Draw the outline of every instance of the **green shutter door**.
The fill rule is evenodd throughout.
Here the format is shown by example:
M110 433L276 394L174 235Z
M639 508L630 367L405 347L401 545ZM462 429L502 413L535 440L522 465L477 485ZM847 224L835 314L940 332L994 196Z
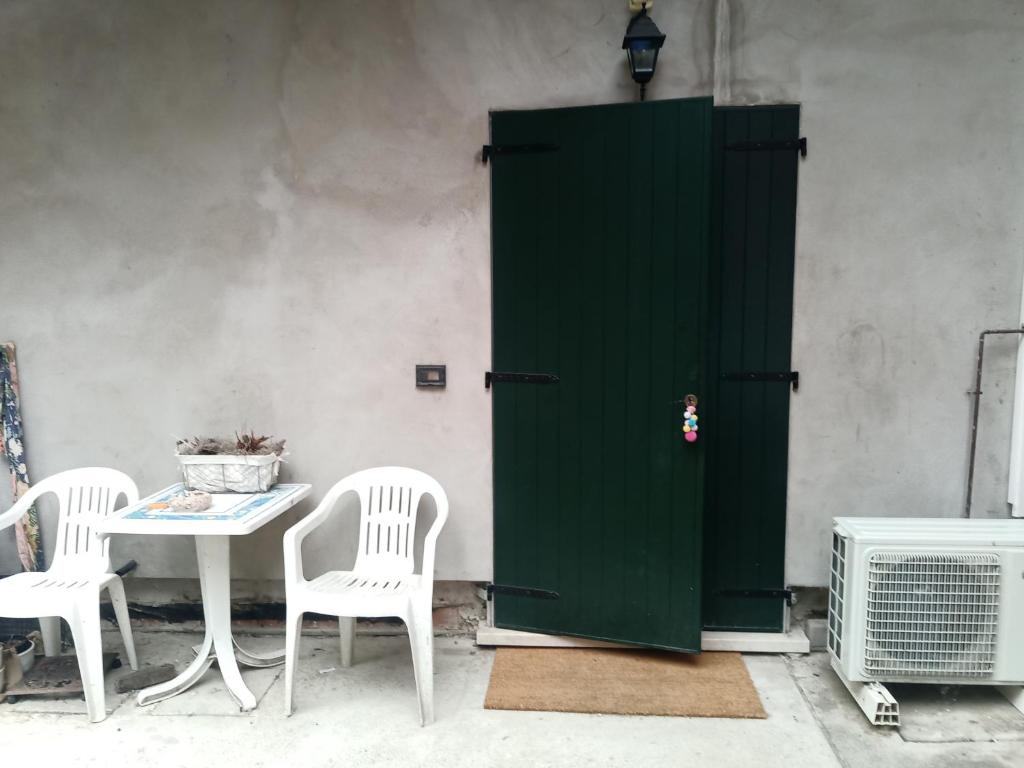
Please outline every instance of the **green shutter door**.
M780 632L784 624L784 602L778 597L739 595L744 591L761 592L784 588L785 529L790 385L786 382L723 381L723 375L740 372L789 372L790 367L798 153L792 149L743 151L729 147L748 142L795 139L799 136L799 106L715 108L713 117L711 259L709 282L708 420L715 428L708 430L704 565L704 612L706 628Z
M692 99L591 107L491 113L492 161L493 371L557 374L556 384L497 382L493 386L495 546L494 582L557 591L558 600L503 594L495 595L495 621L501 627L613 640L686 651L699 651L704 441L685 443L681 430L684 394L697 394L703 416L704 309L709 197L711 99Z

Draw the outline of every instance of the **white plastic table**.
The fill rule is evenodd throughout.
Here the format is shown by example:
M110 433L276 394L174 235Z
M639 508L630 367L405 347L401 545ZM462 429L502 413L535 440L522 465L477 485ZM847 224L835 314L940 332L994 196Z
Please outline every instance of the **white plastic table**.
M232 636L230 621L230 537L249 534L275 518L309 494L312 486L305 484L278 484L265 493L241 494L213 494L213 507L200 513L176 511L172 509L149 509L150 504L164 502L185 490L180 482L119 511L99 525L102 532L111 534L186 535L195 537L205 623L205 637L196 657L186 670L172 680L140 691L137 702L141 705L152 704L184 692L197 682L216 661L229 691L244 712L256 708L256 699L241 678L238 663L253 667L273 666L284 662L284 653L262 654L251 653L239 647Z

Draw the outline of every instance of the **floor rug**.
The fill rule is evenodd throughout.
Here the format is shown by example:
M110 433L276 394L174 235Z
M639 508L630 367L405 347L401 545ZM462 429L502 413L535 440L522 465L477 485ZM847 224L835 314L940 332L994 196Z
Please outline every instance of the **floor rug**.
M738 718L765 718L766 714L740 653L712 652L695 655L657 651L569 648L499 648L496 653L485 703L487 709L523 710L636 715Z

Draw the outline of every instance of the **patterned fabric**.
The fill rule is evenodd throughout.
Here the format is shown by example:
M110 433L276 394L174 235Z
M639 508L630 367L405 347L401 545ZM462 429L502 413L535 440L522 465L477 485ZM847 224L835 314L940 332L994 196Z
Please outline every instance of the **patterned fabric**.
M29 489L29 480L25 459L19 399L19 386L14 343L1 343L0 348L0 454L5 455L10 467L12 495L15 501ZM37 571L43 568L43 556L40 540L38 513L32 505L23 519L15 524L17 544L20 559L25 571Z

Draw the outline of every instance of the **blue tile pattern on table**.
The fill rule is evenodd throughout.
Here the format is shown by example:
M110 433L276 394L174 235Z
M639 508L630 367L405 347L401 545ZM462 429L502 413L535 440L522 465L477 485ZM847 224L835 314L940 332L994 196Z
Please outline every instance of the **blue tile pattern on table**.
M149 505L155 503L166 503L173 497L185 492L185 484L179 483L142 500L123 513L124 519L173 520L210 520L214 521L239 520L257 512L265 506L299 491L303 486L296 484L277 484L266 492L247 494L213 494L215 503L218 496L229 496L238 497L235 503L223 509L212 509L200 513L167 509L150 509Z

